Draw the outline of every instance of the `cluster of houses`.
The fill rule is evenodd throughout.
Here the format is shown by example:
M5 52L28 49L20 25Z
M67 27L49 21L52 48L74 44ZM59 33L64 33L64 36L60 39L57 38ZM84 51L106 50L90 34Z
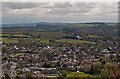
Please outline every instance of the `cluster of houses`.
M81 71L86 72L91 70L91 64L94 62L99 62L100 58L104 56L108 57L110 61L111 59L115 62L114 63L120 64L119 60L115 60L120 58L120 54L118 53L119 54L115 53L120 49L117 47L117 43L115 43L108 41L109 42L104 42L103 41L104 45L103 47L99 47L99 45L87 44L82 44L75 46L70 45L62 46L48 46L50 45L43 46L37 45L33 43L32 44L32 45L27 47L27 46L21 43L22 44L17 44L7 45L3 44L2 46L3 48L3 52L2 57L3 55L2 61L3 73L8 73L10 77L14 77L19 74L19 75L23 77L26 76L27 73L30 72L34 75L32 76L39 76L43 77L47 75L44 74L57 74L59 70L66 70L72 72L76 72ZM79 36L78 38L80 38Z

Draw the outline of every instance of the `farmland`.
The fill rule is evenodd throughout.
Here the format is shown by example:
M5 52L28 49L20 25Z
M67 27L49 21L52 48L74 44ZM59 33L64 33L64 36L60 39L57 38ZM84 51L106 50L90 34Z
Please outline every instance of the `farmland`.
M59 42L68 43L77 44L81 43L88 44L97 44L95 42L91 42L82 40L74 39L60 39L55 41Z
M8 44L11 43L17 43L18 41L18 39L16 38L2 38L2 42L4 42Z

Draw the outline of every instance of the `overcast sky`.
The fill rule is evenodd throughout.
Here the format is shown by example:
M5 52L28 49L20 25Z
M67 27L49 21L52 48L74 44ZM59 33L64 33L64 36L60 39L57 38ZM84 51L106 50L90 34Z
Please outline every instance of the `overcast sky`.
M44 2L39 3L21 2L6 2L2 3L2 23L18 23L41 22L102 22L116 22L118 19L118 3L116 2L72 2L74 3L66 2L56 2L42 3Z

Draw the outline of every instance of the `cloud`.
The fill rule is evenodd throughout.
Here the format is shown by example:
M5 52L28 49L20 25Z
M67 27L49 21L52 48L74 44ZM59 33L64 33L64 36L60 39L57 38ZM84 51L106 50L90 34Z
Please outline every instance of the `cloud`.
M44 2L39 3L31 2L4 2L2 5L2 13L4 13L3 16L3 22L7 22L9 20L5 18L15 18L10 22L21 22L38 21L50 21L67 22L77 22L94 21L117 21L118 7L118 6L117 2L85 2L48 2L50 3ZM15 19L19 19L20 20L15 20ZM26 16L27 18L27 19L25 18ZM23 16L24 14L24 18Z
M2 5L3 8L15 9L19 9L28 8L38 7L37 3L32 3L26 2L28 3L24 2L26 3L22 2L3 2Z

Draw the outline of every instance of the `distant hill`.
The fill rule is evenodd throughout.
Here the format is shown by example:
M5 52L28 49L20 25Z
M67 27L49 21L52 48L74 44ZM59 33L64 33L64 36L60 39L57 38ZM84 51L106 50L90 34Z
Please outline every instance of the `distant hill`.
M72 32L75 33L79 33L94 34L108 36L112 36L110 37L115 36L113 37L118 36L119 32L118 34L119 30L118 32L118 24L116 23L107 23L101 22L85 23L54 23L42 22L38 22L36 23L30 23L14 24L3 24L2 27L3 25L2 29L6 29L10 30L11 28L11 30L26 29L34 31L52 31L50 32L54 31L58 31L72 33Z

